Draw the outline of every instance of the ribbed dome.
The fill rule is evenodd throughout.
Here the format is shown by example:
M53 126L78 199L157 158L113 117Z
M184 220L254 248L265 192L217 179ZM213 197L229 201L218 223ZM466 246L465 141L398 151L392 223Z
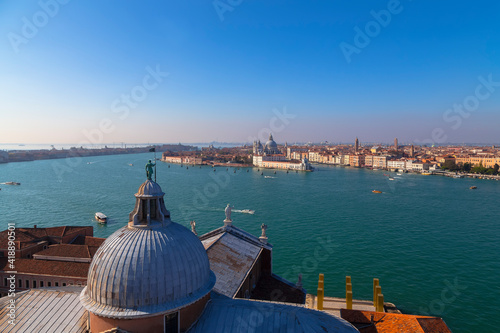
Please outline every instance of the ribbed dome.
M137 193L136 192L136 196L159 196L164 195L164 194L160 186L155 182L151 180L147 180L140 186Z
M167 227L159 226L147 228L124 227L115 232L104 242L95 255L89 269L87 287L82 291L81 298L83 305L90 311L98 315L115 318L125 318L145 316L169 311L189 304L201 298L211 291L215 283L215 275L211 272L206 252L200 240L186 228L172 221Z
M171 221L163 202L163 192L157 183L149 180L141 185L136 196L136 207L132 213L128 225L116 231L100 246L93 259L89 268L87 284L80 296L83 306L91 312L100 316L114 318L130 318L145 317L170 312L195 302L209 293L215 284L215 274L211 271L207 254L200 240L188 229ZM147 217L139 219L138 215Z

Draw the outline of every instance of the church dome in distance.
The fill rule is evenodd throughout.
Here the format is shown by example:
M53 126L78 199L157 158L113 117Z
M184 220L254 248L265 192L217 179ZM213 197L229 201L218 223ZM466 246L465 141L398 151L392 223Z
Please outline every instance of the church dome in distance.
M266 148L271 149L276 149L278 148L277 144L273 139L272 133L271 135L270 133L269 139L266 143L266 145L265 143Z
M172 312L198 301L211 291L215 283L215 276L211 269L206 251L198 237L185 227L171 221L169 216L161 212L168 212L164 206L163 199L164 193L156 182L147 179L140 187L136 195L136 207L127 226L121 228L115 232L100 246L93 259L89 268L87 285L82 292L80 298L84 307L92 313L103 317L119 319L130 319L155 316L159 314Z

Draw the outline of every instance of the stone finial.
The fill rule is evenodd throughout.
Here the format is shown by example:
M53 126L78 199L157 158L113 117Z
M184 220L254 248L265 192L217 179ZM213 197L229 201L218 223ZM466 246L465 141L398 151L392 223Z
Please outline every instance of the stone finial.
M196 223L193 219L192 221L190 221L191 228L193 233L196 235L197 235L196 228Z
M261 226L262 231L262 235L259 238L262 243L267 244L268 237L266 235L267 225L263 223Z

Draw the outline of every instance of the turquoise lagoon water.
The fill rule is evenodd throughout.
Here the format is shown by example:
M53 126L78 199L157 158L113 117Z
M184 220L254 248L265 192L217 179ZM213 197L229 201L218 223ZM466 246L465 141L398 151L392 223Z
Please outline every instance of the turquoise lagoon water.
M159 162L158 167L158 182L166 193L165 201L173 220L188 227L190 219L197 221L197 232L201 234L223 225L225 204L230 203L237 209L254 209L254 215L233 212L232 217L235 225L259 236L261 223L267 223L269 242L273 244L273 266L276 273L295 282L299 273L303 275L304 287L314 294L319 273L325 273L325 295L343 297L345 276L352 276L354 299L371 299L372 278L379 278L386 301L395 303L404 313L440 315L454 332L498 332L495 321L500 305L500 207L498 198L500 182L403 174L390 181L379 171L322 166L312 173L287 173L283 171L265 170L263 176L255 169L236 169L219 167L215 173L210 167L183 167ZM0 165L0 182L13 181L22 182L21 186L0 185L0 227L5 230L8 222L15 222L18 227L76 225L94 225L94 236L106 237L126 223L135 201L133 194L145 179L144 165L153 154L133 154L4 164ZM93 218L95 211L102 211L110 218L107 225L97 225ZM383 194L372 194L373 189L382 190ZM475 191L468 188L473 185L479 187Z

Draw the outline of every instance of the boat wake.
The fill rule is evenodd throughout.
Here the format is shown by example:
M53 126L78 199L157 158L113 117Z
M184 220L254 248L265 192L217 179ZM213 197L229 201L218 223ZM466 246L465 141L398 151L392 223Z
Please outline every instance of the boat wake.
M248 209L238 210L235 209L231 211L233 212L244 213L249 214L253 214L256 212L253 210Z
M272 178L273 179L278 177L269 176L265 176L265 178Z

